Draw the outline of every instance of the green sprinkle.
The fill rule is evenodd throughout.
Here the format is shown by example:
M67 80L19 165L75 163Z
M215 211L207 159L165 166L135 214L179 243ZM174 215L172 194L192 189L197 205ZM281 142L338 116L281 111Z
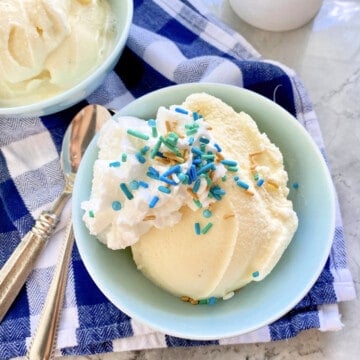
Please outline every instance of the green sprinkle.
M193 201L198 208L202 208L202 206L201 202L197 199L193 199Z
M259 276L259 271L256 271L252 273L252 276L255 278Z
M197 221L197 223L195 223L195 233L198 235L200 235L201 232L200 225Z
M186 136L190 136L196 134L198 130L198 129L193 128L195 129L190 129L186 131Z
M122 162L126 162L127 160L127 154L126 153L122 153Z
M210 159L208 160L213 160L215 159L215 155L213 154L202 154L201 157L202 159L206 160Z
M208 209L205 209L203 212L203 216L206 218L210 218L212 216L212 212Z
M227 176L225 175L220 179L224 182L227 180Z
M238 167L236 166L228 166L226 167L228 171L235 172L239 171L238 170Z
M207 224L203 229L201 233L205 235L210 229L213 225L214 224L210 222L210 223Z
M151 151L150 153L150 157L153 159L157 154L160 148L162 143L162 139L164 138L160 137L154 147Z
M157 129L156 126L156 121L154 119L150 119L149 118L148 123L152 130L152 137L156 138L158 135Z
M128 134L143 140L148 140L149 138L149 136L148 135L136 130L132 129L128 129L127 132Z
M114 211L118 211L121 210L122 207L120 202L116 200L112 202L112 208Z
M199 128L199 124L195 123L190 123L192 124L186 124L184 125L185 129L191 130L193 129L197 129Z
M204 304L208 304L207 300L208 302L208 299L201 299L200 301L199 299L199 304L204 305Z
M188 184L189 180L189 176L185 174L181 173L180 172L177 176L181 183L186 184Z
M93 210L90 210L88 213L88 214L90 218L94 218L94 214Z
M133 199L134 196L132 195L131 191L130 191L125 183L121 183L120 186L120 187L124 194L129 200Z
M255 181L259 180L259 174L257 173L254 174L254 179Z

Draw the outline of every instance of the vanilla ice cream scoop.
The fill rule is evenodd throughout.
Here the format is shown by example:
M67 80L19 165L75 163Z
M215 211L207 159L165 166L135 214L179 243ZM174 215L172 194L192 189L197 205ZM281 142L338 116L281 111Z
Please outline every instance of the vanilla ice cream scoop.
M1 25L0 40L0 107L9 107L28 104L53 96L71 87L80 81L106 57L115 37L114 21L109 4L104 0L1 0L0 5L0 21Z
M131 246L133 257L138 269L155 284L175 295L196 302L212 301L221 297L227 299L238 289L250 282L262 280L271 272L290 242L297 228L298 220L288 196L287 177L280 150L260 131L252 118L244 113L238 113L219 99L204 93L190 95L182 105L159 108L156 119L146 122L138 119L120 118L117 122L113 122L102 132L99 142L99 157L94 166L94 174L91 198L81 205L85 211L84 220L91 233L95 235L110 248L117 249Z

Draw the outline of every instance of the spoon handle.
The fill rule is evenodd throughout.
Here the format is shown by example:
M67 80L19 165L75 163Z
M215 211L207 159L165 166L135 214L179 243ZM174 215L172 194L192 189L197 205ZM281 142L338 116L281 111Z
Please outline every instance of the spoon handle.
M33 227L22 239L12 254L0 270L0 324L12 304L20 291L33 268L38 257L57 225L60 219L60 215L70 196L71 192L66 188L54 205L51 211L44 211L36 221Z
M27 356L27 360L47 360L52 358L55 347L63 300L67 282L67 278L69 266L74 240L72 221L70 221L66 229L65 238L58 260L41 315L39 322L31 343Z
M24 237L0 271L0 323L20 291L28 276L32 269L37 258L57 224L59 220L57 216L50 212L43 212L37 220L34 226Z

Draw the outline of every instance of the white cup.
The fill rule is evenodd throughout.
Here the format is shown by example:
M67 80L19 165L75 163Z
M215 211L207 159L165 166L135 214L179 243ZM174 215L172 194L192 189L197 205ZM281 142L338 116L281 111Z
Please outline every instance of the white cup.
M309 22L314 17L321 7L323 0L228 0L235 13L242 19L248 23L260 29L272 31L285 31L298 28Z

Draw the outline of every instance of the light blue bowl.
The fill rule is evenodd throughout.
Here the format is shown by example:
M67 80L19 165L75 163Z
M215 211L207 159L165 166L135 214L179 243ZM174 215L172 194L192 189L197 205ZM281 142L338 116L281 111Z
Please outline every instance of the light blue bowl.
M42 116L58 112L71 106L83 100L102 84L105 78L113 69L118 61L127 41L133 16L133 0L123 0L119 1L113 0L108 0L116 17L116 24L117 34L114 47L105 60L83 80L73 87L53 97L34 103L28 105L12 107L0 108L0 115L19 117L36 116Z
M257 123L261 131L266 132L271 140L281 149L289 176L290 195L299 218L299 228L292 242L271 274L261 282L249 284L228 301L221 301L213 306L193 306L161 290L146 279L136 268L129 251L113 251L108 249L89 233L82 220L83 212L80 207L81 202L89 198L92 175L92 167L97 155L96 138L90 145L81 164L76 180L73 197L73 217L76 240L81 257L90 275L100 289L113 304L130 316L156 329L168 334L185 338L203 340L216 339L233 336L249 332L276 320L293 308L308 292L320 274L327 259L333 239L335 210L333 185L326 165L319 150L302 126L291 115L278 105L255 93L233 86L218 84L203 84L199 83L173 86L159 90L137 99L121 110L118 115L133 115L146 119L153 117L160 105L180 104L191 93L204 91L221 99L238 111L243 110L252 116ZM290 185L296 181L300 187L296 190Z

